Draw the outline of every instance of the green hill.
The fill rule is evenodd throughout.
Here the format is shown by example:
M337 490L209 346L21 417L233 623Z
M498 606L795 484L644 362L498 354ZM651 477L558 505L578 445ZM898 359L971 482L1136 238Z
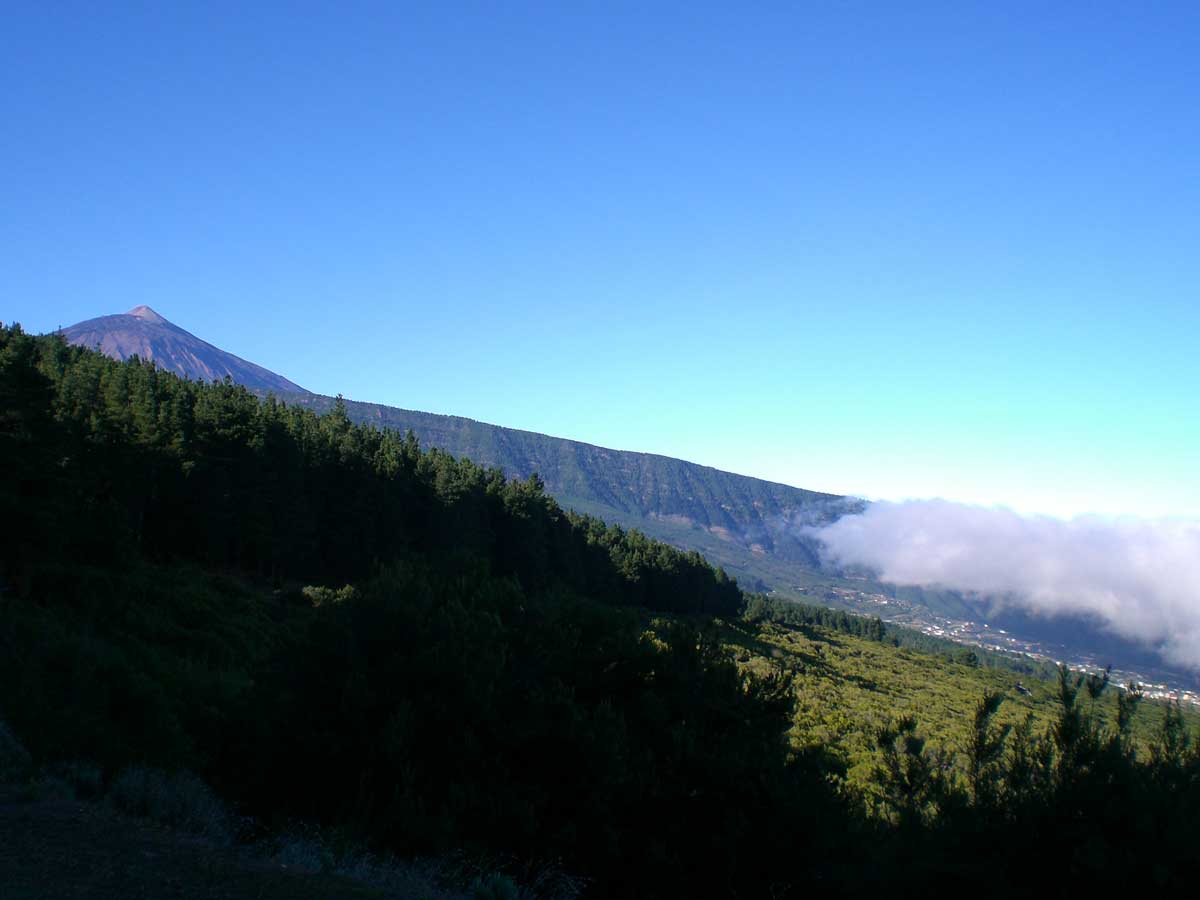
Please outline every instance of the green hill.
M415 857L487 859L539 897L536 873L556 869L583 877L590 895L640 898L900 894L942 886L1012 892L1027 878L1006 862L1057 848L1042 877L1056 891L1114 883L1185 887L1200 868L1200 755L1179 709L1136 710L1136 696L1066 672L1021 694L1011 672L893 645L907 639L878 621L751 596L701 557L561 508L535 476L519 481L387 430L354 425L340 404L327 414L259 398L230 383L198 384L136 361L123 363L12 327L0 329L0 516L0 778L28 779L42 772L96 770L95 790L111 790L145 767L194 771L261 829L316 823L341 842Z

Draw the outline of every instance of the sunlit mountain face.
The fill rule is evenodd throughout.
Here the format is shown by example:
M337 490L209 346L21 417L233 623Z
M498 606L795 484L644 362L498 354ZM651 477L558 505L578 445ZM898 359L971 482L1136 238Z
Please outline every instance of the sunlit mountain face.
M228 376L238 383L255 390L295 393L308 393L304 389L283 377L214 346L173 324L149 307L142 305L134 308L123 314L103 316L82 322L62 330L62 334L70 343L98 350L115 359L123 360L135 356L152 361L162 368L192 379L202 381L221 380Z

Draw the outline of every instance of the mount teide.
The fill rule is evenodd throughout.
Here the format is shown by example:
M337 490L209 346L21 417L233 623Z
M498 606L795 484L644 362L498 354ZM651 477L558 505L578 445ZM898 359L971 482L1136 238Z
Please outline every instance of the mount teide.
M149 307L143 305L130 310L126 314L104 316L82 322L65 329L61 332L70 343L98 350L115 359L122 360L135 356L154 362L162 368L195 380L220 380L228 375L236 382L254 390L307 394L304 389L292 382L261 367L211 345L168 321Z

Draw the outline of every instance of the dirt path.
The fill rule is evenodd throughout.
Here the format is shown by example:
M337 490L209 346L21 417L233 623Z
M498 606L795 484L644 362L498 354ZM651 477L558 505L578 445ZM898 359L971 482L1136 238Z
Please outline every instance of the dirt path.
M294 872L251 859L235 849L225 848L116 814L100 805L61 800L23 801L14 790L0 787L0 900L167 900L208 898L221 900L322 900L383 898L387 895L339 877Z

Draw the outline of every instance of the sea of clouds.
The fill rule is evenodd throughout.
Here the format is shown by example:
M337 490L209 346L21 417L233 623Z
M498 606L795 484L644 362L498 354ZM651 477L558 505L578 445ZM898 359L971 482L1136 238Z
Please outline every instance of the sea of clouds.
M836 564L864 566L875 571L883 581L992 595L1037 614L1056 615L1090 613L1098 616L1116 633L1155 648L1170 662L1200 670L1200 522L1170 519L1156 520L1083 516L1068 520L1022 515L1008 509L973 506L941 500L872 503L862 514L845 516L829 525L808 531L820 541L824 558Z

